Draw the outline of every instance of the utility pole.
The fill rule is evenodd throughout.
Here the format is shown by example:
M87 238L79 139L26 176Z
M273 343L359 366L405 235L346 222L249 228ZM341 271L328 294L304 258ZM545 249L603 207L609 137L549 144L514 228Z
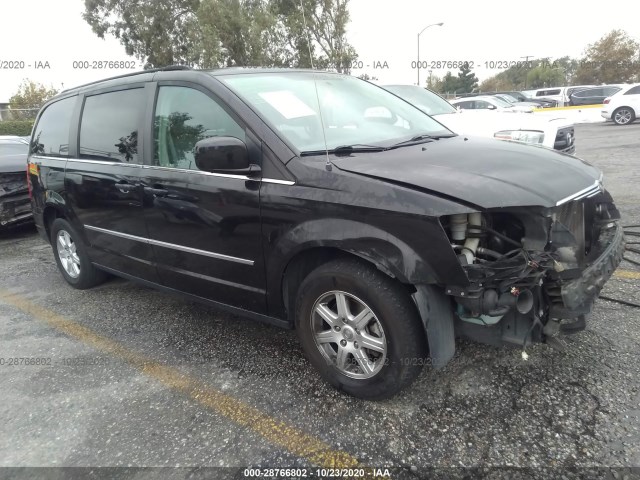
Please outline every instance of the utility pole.
M529 58L533 58L533 56L528 55L526 56L522 56L519 58L524 58L526 63L524 64L526 65L528 64ZM527 87L526 83L527 79L527 75L525 73L524 82L524 87L525 91Z

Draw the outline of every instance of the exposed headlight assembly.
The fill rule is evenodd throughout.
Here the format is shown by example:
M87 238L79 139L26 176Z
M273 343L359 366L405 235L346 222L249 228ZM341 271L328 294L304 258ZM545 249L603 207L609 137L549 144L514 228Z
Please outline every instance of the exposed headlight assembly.
M530 144L542 144L544 139L544 132L540 131L528 130L505 130L494 133L494 137L498 139L505 140L519 141L520 142Z

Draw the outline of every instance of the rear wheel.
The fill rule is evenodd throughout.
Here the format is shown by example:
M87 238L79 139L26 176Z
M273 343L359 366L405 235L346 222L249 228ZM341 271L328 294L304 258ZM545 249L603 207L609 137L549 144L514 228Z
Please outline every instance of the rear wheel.
M329 262L310 273L300 286L296 312L296 327L303 349L313 365L329 383L354 396L372 400L388 398L413 382L420 372L427 354L425 333L416 308L406 290L399 284L372 266L357 260L346 260L340 259Z
M106 279L107 275L93 266L87 254L86 248L81 238L67 220L60 218L56 218L52 224L51 229L51 242L58 267L65 280L73 287L79 289L88 289L101 283Z
M634 112L631 108L627 107L620 107L613 112L612 117L613 121L618 125L626 125L631 123L635 121L635 116Z

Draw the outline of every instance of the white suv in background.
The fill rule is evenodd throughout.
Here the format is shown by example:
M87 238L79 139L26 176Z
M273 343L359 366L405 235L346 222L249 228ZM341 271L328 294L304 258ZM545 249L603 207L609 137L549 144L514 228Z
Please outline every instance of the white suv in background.
M605 99L603 107L601 111L601 116L607 120L611 120L618 125L626 125L635 121L640 114L640 84L633 84L624 87L614 95Z
M563 153L576 154L574 123L566 118L559 118L521 113L512 113L505 111L492 111L485 109L458 110L437 94L427 89L414 85L380 85L385 89L417 107L454 132L463 135L486 137L504 140L508 140L546 147ZM461 101L477 100L478 97L458 100Z

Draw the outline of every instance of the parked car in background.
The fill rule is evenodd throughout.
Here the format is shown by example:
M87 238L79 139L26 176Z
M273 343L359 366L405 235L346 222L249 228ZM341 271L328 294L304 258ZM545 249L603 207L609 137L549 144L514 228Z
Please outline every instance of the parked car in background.
M640 84L632 84L623 88L610 97L606 98L603 102L603 107L601 111L601 116L607 120L611 120L618 125L626 125L634 122L640 114Z
M516 112L529 113L533 112L533 108L530 106L522 106L514 105L498 97L487 95L452 100L451 103L454 107L458 107L463 110L489 110L507 112Z
M26 178L27 158L29 147L29 142L25 137L11 136L0 136L0 229L32 220L32 214Z
M508 94L503 94L495 93L490 95L501 99L515 106L524 107L529 107L533 109L537 108L541 108L541 104L537 102L529 101L519 101L514 97Z
M574 124L569 119L525 114L516 114L508 112L495 112L484 109L476 110L458 110L447 101L436 93L424 88L413 85L385 85L384 88L419 108L453 131L463 135L469 135L515 141L542 146L566 153L574 154L576 150Z
M514 103L527 104L536 108L544 108L555 107L557 102L553 100L543 99L533 99L524 95L523 93L515 91L510 91L506 92L478 92L461 94L456 97L459 98L465 98L481 96L497 96L502 98L510 103ZM507 95L507 99L503 97Z
M525 96L523 92L515 91L501 91L499 92L495 92L492 94L497 94L508 95L514 99L519 102L531 102L539 105L543 108L555 107L558 103L554 100L545 99L541 98L535 99Z
M568 86L547 88L537 89L533 94L533 99L546 99L555 101L559 107L565 106L569 106L569 97L572 93L585 88L596 87L596 85L582 85L578 86Z
M569 95L569 105L573 106L588 105L598 105L603 104L605 98L610 97L622 89L620 86L601 86L599 87L591 87L575 91Z

